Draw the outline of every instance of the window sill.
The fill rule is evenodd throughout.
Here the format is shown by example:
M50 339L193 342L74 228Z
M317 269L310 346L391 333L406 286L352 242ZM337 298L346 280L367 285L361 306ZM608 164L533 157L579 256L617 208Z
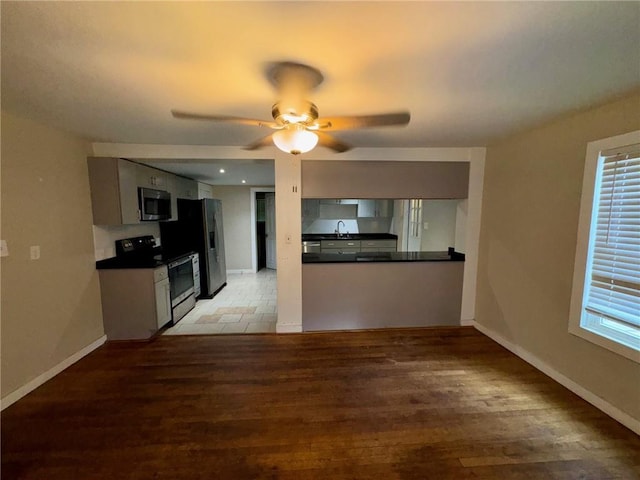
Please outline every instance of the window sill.
M617 341L608 338L601 333L597 333L585 327L578 325L570 325L569 332L574 335L631 360L640 364L640 351L622 344Z

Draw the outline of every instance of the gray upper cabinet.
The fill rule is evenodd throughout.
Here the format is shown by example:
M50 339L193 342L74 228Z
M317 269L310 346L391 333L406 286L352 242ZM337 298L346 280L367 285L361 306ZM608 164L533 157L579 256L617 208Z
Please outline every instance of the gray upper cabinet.
M172 211L171 220L177 220L177 199L198 199L199 196L198 191L198 182L187 178L175 175L169 175L168 180L169 191L171 194L171 201Z
M197 182L198 192L198 199L214 198L213 197L213 191L211 186L203 183Z
M170 188L169 181L171 174L154 168L138 164L135 164L136 170L137 186L141 187L167 191Z
M119 158L99 158L89 157L88 165L92 204L93 220L94 225L111 225L134 224L139 223L138 191L137 164Z
M170 193L177 198L188 199L198 199L198 182L194 180L183 177L177 176L172 176L173 191Z
M88 164L94 225L112 225L135 224L140 223L140 216L138 198L138 187L167 191L171 194L172 221L177 219L177 198L192 199L198 199L198 181L182 177L150 167L119 158L106 158L88 157Z
M357 217L388 217L393 216L393 200L383 199L360 199L358 202L358 210Z
M316 199L302 199L302 216L304 220L316 220L319 216L319 210L320 200Z

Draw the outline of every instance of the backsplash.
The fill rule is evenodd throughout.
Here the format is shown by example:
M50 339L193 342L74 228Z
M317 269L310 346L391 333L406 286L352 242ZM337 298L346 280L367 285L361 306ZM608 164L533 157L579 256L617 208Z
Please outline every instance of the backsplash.
M93 225L94 249L96 261L110 258L115 256L115 241L120 239L148 235L153 235L156 239L156 244L160 246L160 231L158 222L151 222L142 224L111 226L98 225Z
M360 233L358 226L357 220L345 218L347 219L317 219L313 220L307 224L303 223L302 228L302 233L306 234L315 233L313 234L326 233L334 233L338 221L342 220L344 224L340 224L340 232L343 233L349 232L350 233Z

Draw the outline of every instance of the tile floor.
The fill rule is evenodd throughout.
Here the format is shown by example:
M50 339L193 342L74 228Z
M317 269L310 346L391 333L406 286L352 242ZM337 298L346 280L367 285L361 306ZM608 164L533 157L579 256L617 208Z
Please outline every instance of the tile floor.
M254 333L268 333L276 331L277 309L276 282L276 270L263 269L256 273L228 274L227 279L227 285L212 299L198 300L194 309L181 319L178 324L166 330L163 335L223 334Z

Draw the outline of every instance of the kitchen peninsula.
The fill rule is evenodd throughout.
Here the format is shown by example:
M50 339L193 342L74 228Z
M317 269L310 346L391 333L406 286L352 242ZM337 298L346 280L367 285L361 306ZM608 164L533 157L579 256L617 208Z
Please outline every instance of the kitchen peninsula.
M304 289L302 302L304 331L341 330L446 325L458 325L460 318L464 264L465 255L451 247L443 251L406 251L407 245L398 245L398 235L378 232L350 234L326 233L302 234L302 272Z
M302 161L302 168L302 292L302 331L346 330L460 325L465 265L465 250L469 165L465 162L394 162Z
M325 253L313 253L303 254L302 276L304 288L302 301L303 321L303 331L309 331L390 328L451 325L459 325L461 308L464 265L464 255L454 252L382 252L349 254Z

